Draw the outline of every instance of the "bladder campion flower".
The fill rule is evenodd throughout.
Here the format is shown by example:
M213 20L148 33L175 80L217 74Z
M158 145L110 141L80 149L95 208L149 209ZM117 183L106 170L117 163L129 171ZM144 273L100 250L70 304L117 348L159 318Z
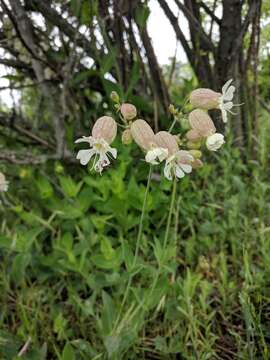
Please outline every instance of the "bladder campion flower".
M226 123L227 121L227 113L235 114L230 110L236 105L232 102L235 90L235 86L231 85L233 79L231 79L226 82L222 88L222 93L216 92L210 89L204 88L200 88L195 90L191 92L190 97L190 103L195 107L207 110L214 109L219 109L221 110L223 122Z
M190 102L195 108L199 108L207 110L214 109L218 107L219 105L219 99L222 95L221 93L213 91L213 90L206 88L200 88L192 91L190 95Z
M5 192L9 189L8 188L9 183L7 182L4 174L0 172L0 192Z
M137 111L136 107L132 104L127 103L123 103L120 108L121 114L123 115L124 119L129 121L134 119L137 115Z
M172 180L174 176L176 178L181 178L185 176L185 173L190 173L192 170L192 163L194 160L193 156L188 151L184 150L179 150L179 147L176 138L168 132L164 131L160 131L155 136L155 140L157 144L161 147L168 149L168 157L167 157L164 169L164 175L168 180Z
M140 147L146 152L145 161L155 165L162 161L166 159L168 155L168 150L157 144L155 140L155 135L152 129L148 123L144 120L138 119L131 124L131 133L134 140L137 144Z
M206 144L207 148L212 151L217 151L225 142L224 137L223 135L219 133L214 133L216 134L210 135L211 136L207 137Z
M83 136L83 137L75 141L75 143L88 142L91 148L91 149L84 150L80 150L77 155L77 159L79 159L82 165L86 165L91 159L94 155L94 160L93 167L95 171L101 173L104 168L110 164L110 156L112 156L115 160L117 156L117 149L110 147L110 145L116 137L117 131L117 125L115 121L112 117L107 116L103 116L96 121L92 129L92 136L87 137Z
M192 128L186 135L189 141L193 141L195 142L201 139L206 138L206 144L207 148L211 151L215 151L219 149L223 145L224 141L224 137L222 134L216 133L216 129L214 124L210 116L205 111L198 109L194 109L189 115L189 123Z

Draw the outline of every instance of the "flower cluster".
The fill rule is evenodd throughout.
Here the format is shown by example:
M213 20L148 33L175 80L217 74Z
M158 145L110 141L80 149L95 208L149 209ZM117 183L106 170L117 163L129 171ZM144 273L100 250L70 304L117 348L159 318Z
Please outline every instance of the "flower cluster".
M210 89L202 88L197 89L191 92L189 100L194 109L188 115L188 123L189 129L183 137L178 134L174 135L169 131L160 131L155 133L147 122L142 119L137 119L137 109L133 104L125 103L121 104L118 94L114 92L110 95L113 102L125 129L122 133L122 140L123 144L129 144L133 141L145 152L145 161L153 165L165 162L164 169L164 176L171 181L174 178L181 178L190 173L194 169L201 167L203 164L201 160L202 153L200 150L204 144L209 151L216 151L225 143L223 134L217 133L214 123L208 113L208 110L217 109L221 111L223 121L227 123L227 112L232 113L231 109L235 106L232 101L235 87L231 85L232 80L230 80L222 87L222 93L216 92ZM103 116L96 121L92 129L91 135L87 137L84 136L76 141L75 143L86 142L90 145L90 149L78 151L77 157L82 165L87 165L89 161L93 158L93 162L92 169L100 173L110 164L110 159L116 159L117 154L117 150L110 146L117 134L117 122L111 117L107 116ZM169 110L174 116L176 120L181 120L184 114L175 109L173 105L170 105Z

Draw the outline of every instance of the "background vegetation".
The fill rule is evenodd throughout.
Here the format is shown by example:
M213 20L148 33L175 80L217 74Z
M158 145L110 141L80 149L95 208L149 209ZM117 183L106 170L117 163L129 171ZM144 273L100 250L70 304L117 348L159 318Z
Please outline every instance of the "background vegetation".
M154 0L160 4L187 56L188 64L178 63L175 57L168 66L160 67L147 27L151 8L144 0L49 0L0 0L0 64L4 64L13 102L12 108L0 103L0 169L10 181L9 192L1 194L0 277L0 359L6 359L185 359L270 359L270 256L269 119L269 38L270 1L253 0L172 1ZM170 203L171 183L160 178L159 173L154 173L147 202L142 241L137 266L133 266L136 239L147 179L147 167L141 160L142 155L133 145L125 147L118 138L119 158L102 176L90 173L75 161L74 139L89 133L93 122L103 114L115 114L109 93L116 90L123 100L134 103L140 113L156 130L169 128L172 120L167 108L170 102L181 108L189 92L197 86L206 86L218 90L232 76L238 89L236 102L244 104L230 122L226 145L218 155L208 155L202 169L178 182L176 203L173 212L168 244L163 246ZM220 115L212 113L217 127L222 130ZM187 21L191 35L182 32L182 21ZM126 291L131 278L130 292Z

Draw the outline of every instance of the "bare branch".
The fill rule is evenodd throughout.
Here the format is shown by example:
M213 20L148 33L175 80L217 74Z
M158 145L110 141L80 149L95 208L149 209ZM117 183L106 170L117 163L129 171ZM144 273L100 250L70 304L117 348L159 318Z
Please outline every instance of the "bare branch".
M176 3L179 9L181 10L188 20L191 28L192 29L197 32L200 37L202 45L205 51L210 51L215 52L215 47L212 41L205 32L197 18L196 18L188 8L188 7L182 4L179 0L175 0Z
M206 5L204 1L201 1L199 4L199 6L203 8L206 13L219 25L221 25L221 19L216 16L214 11L213 11Z

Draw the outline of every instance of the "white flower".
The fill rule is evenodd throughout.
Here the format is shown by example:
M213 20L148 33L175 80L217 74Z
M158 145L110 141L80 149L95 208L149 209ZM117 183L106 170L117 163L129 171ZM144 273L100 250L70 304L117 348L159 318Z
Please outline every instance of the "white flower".
M183 178L185 175L185 173L191 173L192 169L192 165L191 164L194 160L193 156L187 151L181 150L180 150L166 160L166 162L164 170L164 175L168 180L172 180L173 177L178 178Z
M4 174L0 172L0 192L6 192L8 189L9 182L7 182Z
M115 160L117 156L117 149L110 147L108 143L103 139L96 139L92 136L88 137L84 137L79 139L75 141L75 143L88 142L92 149L82 150L79 151L76 158L80 160L81 165L86 165L91 159L94 155L94 160L93 167L96 171L101 173L104 167L108 166L110 164L109 153Z
M233 79L229 79L222 88L222 94L219 98L219 107L221 111L222 115L223 122L226 123L228 118L227 113L228 112L235 115L236 114L231 111L231 109L236 105L232 102L235 90L236 89L235 86L231 85Z
M117 126L115 120L112 118L107 116L103 116L96 121L92 129L92 136L87 137L83 136L83 137L75 141L75 143L88 142L91 148L92 149L82 150L79 151L76 158L79 159L82 165L86 165L91 159L94 155L94 160L93 164L92 169L94 168L97 172L101 173L104 167L108 166L110 163L110 159L111 155L115 160L117 156L117 150L111 147L110 146L115 137L117 133Z
M215 134L208 136L206 141L206 145L209 150L213 151L217 151L225 142L224 137L223 135L219 133L215 133Z
M158 147L154 147L147 152L145 157L145 161L151 164L155 165L164 160L168 157L168 150L164 148ZM158 160L158 161L156 160L157 158Z

